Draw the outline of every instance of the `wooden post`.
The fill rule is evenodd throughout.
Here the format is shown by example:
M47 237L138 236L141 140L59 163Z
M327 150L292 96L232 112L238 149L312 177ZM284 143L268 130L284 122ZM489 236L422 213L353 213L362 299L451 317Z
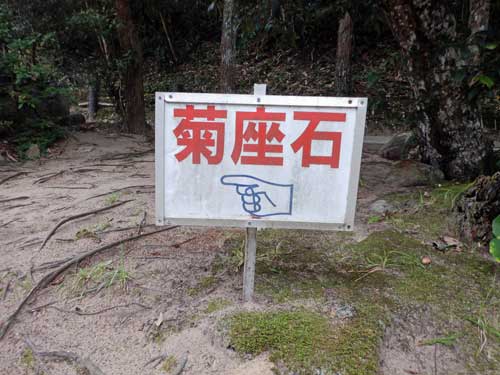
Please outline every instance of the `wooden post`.
M248 227L246 228L245 251L243 281L243 298L245 302L251 301L253 297L255 281L256 246L257 244L257 228ZM266 84L254 84L254 96L265 96L267 87Z
M244 265L243 280L243 298L246 303L252 300L254 291L255 277L256 250L257 232L257 228L246 228L245 253Z

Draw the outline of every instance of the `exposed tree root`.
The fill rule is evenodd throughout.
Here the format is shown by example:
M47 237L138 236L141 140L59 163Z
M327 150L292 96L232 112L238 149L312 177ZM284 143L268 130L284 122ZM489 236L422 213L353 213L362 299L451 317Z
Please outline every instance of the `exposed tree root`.
M103 371L98 368L90 359L81 357L75 353L71 352L61 351L44 352L37 349L29 338L25 338L24 340L26 344L30 349L35 357L37 357L42 363L41 358L47 359L58 360L62 360L67 361L73 363L79 367L87 370L89 375L105 375Z
M113 190L106 193L95 195L85 199L85 201L96 198L119 192L125 190L137 188L153 188L156 186L152 185L132 185L134 186L129 186Z
M20 172L13 175L7 177L1 180L0 181L0 185L1 185L12 179L13 179L22 175L24 175L29 174L26 172Z
M111 155L104 155L102 158L98 159L104 161L107 160L118 160L129 159L145 155L154 152L154 148L146 150L135 152L126 153L122 153Z
M133 306L137 306L142 308L143 309L148 310L152 308L150 307L137 302L132 302L132 303L113 306L98 311L92 312L86 312L77 307L75 310L68 310L60 308L55 306L47 305L46 308L51 308L64 313L71 313L82 316L93 316L97 315L113 310L121 308L127 308Z
M45 175L37 179L32 183L34 184L41 184L46 182L51 179L61 175L65 172L64 171L60 171L58 172Z
M155 231L134 236L116 241L112 243L87 252L73 258L42 278L30 291L21 302L13 313L3 323L0 329L0 340L3 338L25 305L35 296L37 292L43 289L47 286L61 274L73 265L77 264L83 260L96 254L113 248L124 243L129 242L144 237L171 230L176 228L179 226L172 226Z
M19 219L15 219L10 221L9 221L3 224L0 224L0 228L7 226L12 223L21 220Z
M154 368L156 367L164 360L169 356L167 353L165 353L158 356L154 357L147 362L143 365L143 368L147 367L149 365Z
M21 196L19 197L9 198L1 200L0 199L0 203L4 203L16 200L25 200L31 198L27 196Z
M52 237L59 227L68 222L77 219L95 214L115 208L124 204L133 201L131 200L127 200L125 201L116 203L110 206L74 215L67 218L60 220L56 225L49 233L45 238L42 243L38 251L41 251L49 240Z

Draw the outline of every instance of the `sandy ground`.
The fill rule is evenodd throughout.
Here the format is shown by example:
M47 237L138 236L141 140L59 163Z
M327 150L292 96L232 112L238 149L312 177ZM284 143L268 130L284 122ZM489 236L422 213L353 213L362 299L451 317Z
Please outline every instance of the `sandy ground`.
M262 309L268 307L265 300L246 305L241 304L241 275L219 275L217 284L198 294L195 289L212 274L210 266L229 235L237 230L232 229L183 227L132 242L83 262L80 268L101 263L111 272L122 266L131 277L125 290L117 285L89 290L87 285L82 286L73 268L39 294L35 301L29 304L0 344L0 374L31 374L22 358L26 348L25 339L29 338L38 349L46 351L65 350L90 359L107 375L130 374L158 374L166 372L147 362L159 355L173 356L177 366L188 358L182 374L272 374L272 365L265 354L253 359L244 359L228 348L218 323L221 317L239 309ZM139 138L93 133L78 133L61 147L61 155L42 162L35 161L19 166L0 166L0 180L20 172L26 172L0 185L0 272L2 292L0 296L0 317L3 321L14 309L31 287L29 272L31 262L36 267L73 256L139 232L138 225L142 223L142 233L154 230L154 155L150 145ZM388 190L401 190L401 186L385 184L392 165L370 153L363 156L364 183L359 194L356 236L360 239L366 235L367 206ZM59 229L43 249L38 251L42 241L56 223L63 218L126 200L132 201L107 211L70 222ZM388 342L382 354L384 374L399 374L398 366L406 360L399 347ZM74 368L63 363L50 361L47 365L50 374L74 374ZM211 313L206 311L209 302L221 299L230 302L228 307ZM50 269L33 272L35 283Z

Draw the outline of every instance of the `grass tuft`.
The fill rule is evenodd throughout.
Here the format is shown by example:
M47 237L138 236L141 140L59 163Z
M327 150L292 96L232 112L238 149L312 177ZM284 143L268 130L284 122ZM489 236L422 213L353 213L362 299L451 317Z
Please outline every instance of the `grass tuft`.
M231 302L225 299L221 298L216 298L218 299L211 300L208 304L206 310L205 308L205 313L209 314L222 310L227 307L231 305Z
M20 362L26 369L30 370L34 370L35 366L35 360L33 352L30 348L26 348L23 352L21 356Z
M171 355L166 358L161 367L161 370L166 373L170 373L173 369L174 370L177 365L177 361L175 357Z

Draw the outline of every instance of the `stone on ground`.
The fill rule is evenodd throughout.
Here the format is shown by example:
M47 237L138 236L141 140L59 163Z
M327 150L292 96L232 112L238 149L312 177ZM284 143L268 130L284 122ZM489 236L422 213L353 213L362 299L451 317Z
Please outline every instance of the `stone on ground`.
M384 145L382 147L379 152L380 156L390 160L405 160L410 158L410 153L412 149L416 146L416 138L413 132L406 132L404 133L396 134Z
M377 200L370 205L370 211L376 214L381 214L390 213L396 211L395 207L391 204L385 200Z

